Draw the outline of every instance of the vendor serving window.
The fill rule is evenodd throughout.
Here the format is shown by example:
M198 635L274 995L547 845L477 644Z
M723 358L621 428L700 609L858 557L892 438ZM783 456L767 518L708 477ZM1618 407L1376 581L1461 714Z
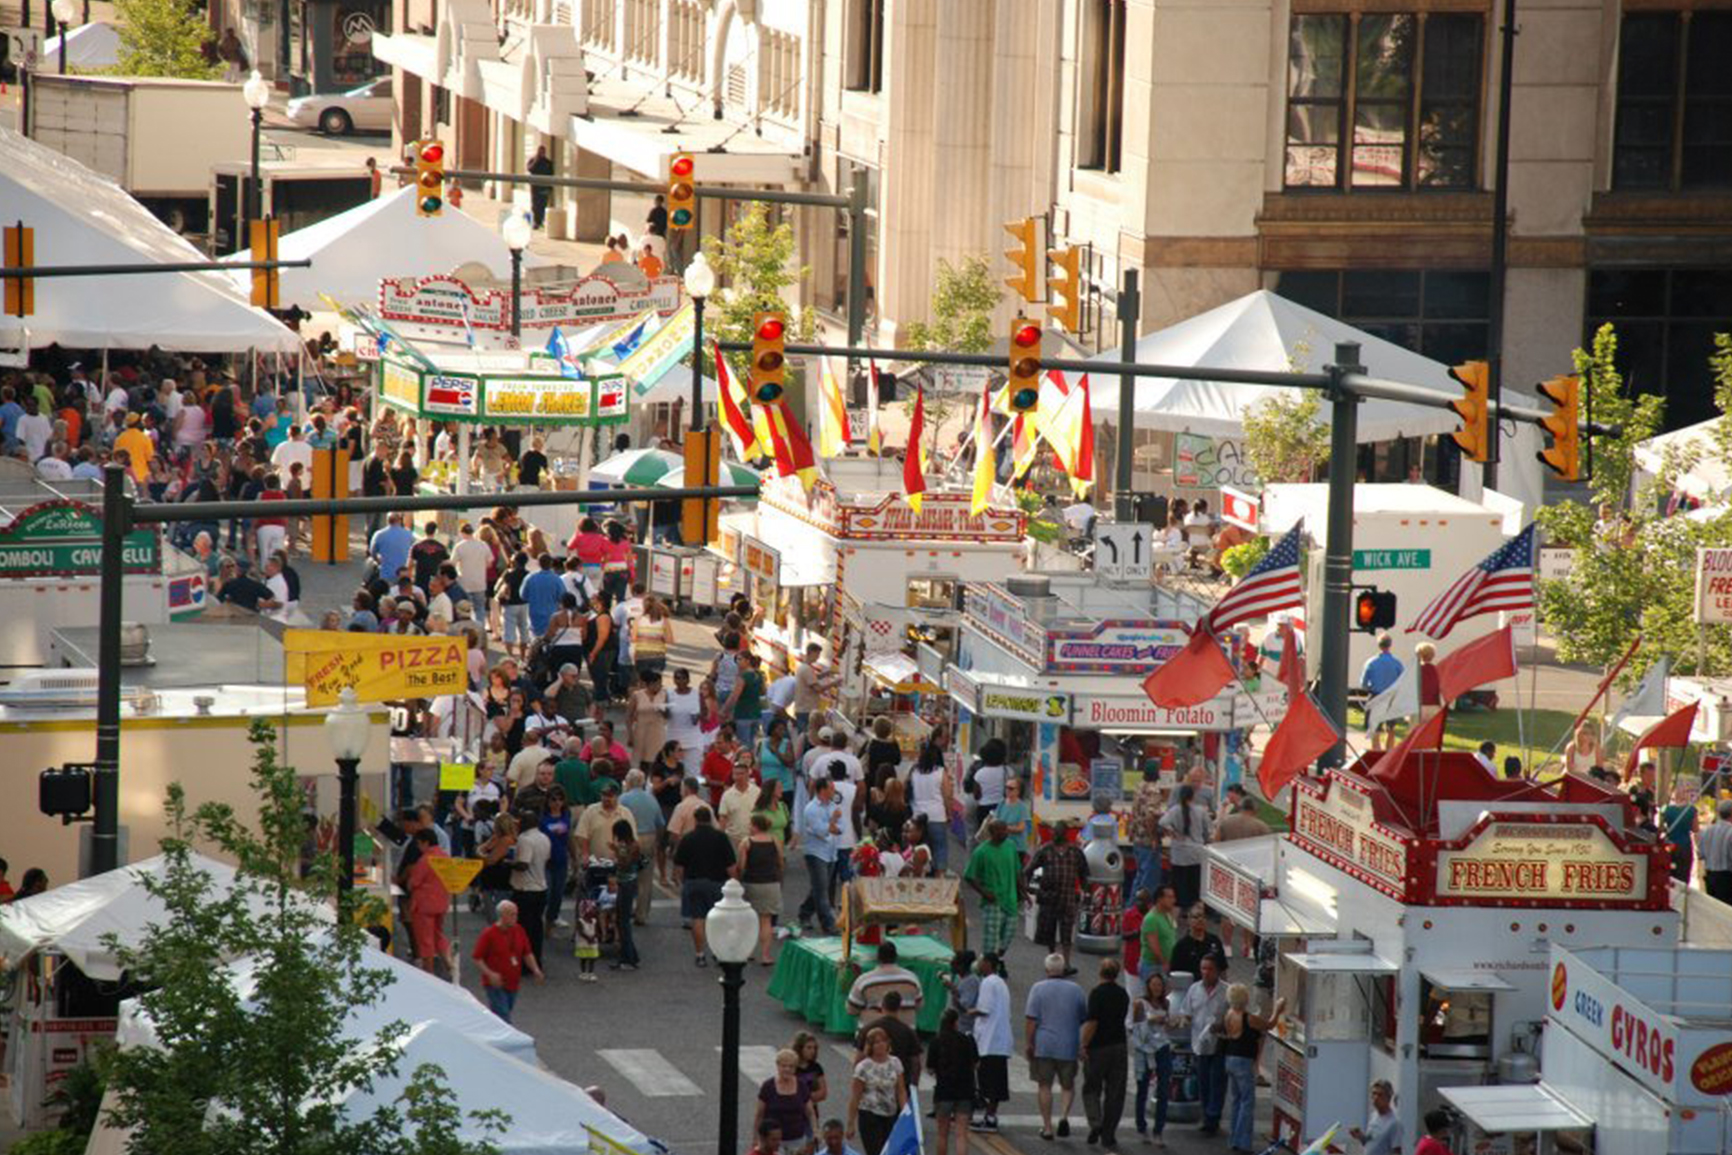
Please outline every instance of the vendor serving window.
M1284 184L1289 189L1380 190L1458 190L1474 188L1481 101L1484 18L1476 13L1296 13L1291 24L1288 78L1289 99Z

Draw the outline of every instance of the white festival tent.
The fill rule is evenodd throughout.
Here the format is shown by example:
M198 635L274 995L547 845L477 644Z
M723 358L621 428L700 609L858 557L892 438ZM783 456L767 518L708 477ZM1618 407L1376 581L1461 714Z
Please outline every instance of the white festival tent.
M1659 475L1665 467L1667 455L1674 455L1681 461L1694 458L1689 467L1679 469L1674 485L1677 490L1707 505L1719 506L1732 496L1732 464L1721 457L1714 443L1713 431L1720 418L1716 417L1644 440L1635 446L1635 458L1640 474L1637 483Z
M625 1155L665 1155L665 1149L607 1110L580 1088L528 1062L476 1040L464 1031L437 1021L412 1022L401 1040L396 1075L376 1078L370 1090L352 1090L341 1099L350 1120L364 1119L379 1108L393 1105L419 1066L430 1064L439 1067L463 1117L456 1136L473 1142L483 1135L470 1116L482 1110L498 1109L510 1118L505 1131L492 1139L503 1155L589 1155L597 1151ZM141 1025L135 1000L122 1003L118 1041L122 1047L149 1045L149 1032ZM99 1121L85 1155L119 1155L126 1150L126 1134ZM114 1104L105 1098L103 1120ZM358 1043L372 1036L358 1034L352 1036Z
M297 336L265 311L252 307L228 274L212 271L37 279L34 311L28 318L0 320L0 346L17 347L21 326L31 349L56 344L72 349L145 349L155 346L170 352L243 353L252 349L293 353L299 349ZM104 176L6 127L0 127L0 214L8 225L21 221L34 230L34 262L40 266L203 262L210 259Z
M1332 359L1336 343L1357 342L1368 375L1432 390L1447 401L1463 395L1445 365L1268 291L1260 290L1140 338L1136 346L1137 363L1278 371L1321 372ZM1243 437L1243 414L1266 399L1293 393L1285 387L1170 378L1140 378L1136 385L1134 409L1137 428L1182 432L1225 439ZM1371 398L1359 404L1356 440L1363 443L1450 433L1461 421L1452 410ZM1499 490L1531 510L1542 501L1541 468L1535 458L1541 439L1532 424L1515 424L1512 438L1506 421ZM1117 374L1090 377L1091 410L1096 423L1116 421L1119 390ZM1479 500L1479 470L1463 470L1462 496ZM1534 399L1506 387L1506 402L1533 407ZM1115 363L1121 355L1114 349L1091 359ZM1321 403L1317 419L1330 424L1330 405Z
M97 20L77 27L65 34L67 67L75 69L92 70L114 67L119 61L120 37L114 25ZM42 68L58 70L60 61L60 44L62 37L58 35L46 40L40 64Z
M449 207L438 217L420 217L415 209L415 186L406 186L278 238L278 260L312 259L313 267L284 269L279 272L279 299L282 306L297 305L311 313L325 309L320 292L346 305L377 303L380 279L450 274L466 264L480 264L501 281L510 276L510 250L498 232L466 213ZM526 251L522 262L527 269L551 263ZM243 291L250 283L250 271L229 274ZM241 263L251 258L244 249L224 259Z

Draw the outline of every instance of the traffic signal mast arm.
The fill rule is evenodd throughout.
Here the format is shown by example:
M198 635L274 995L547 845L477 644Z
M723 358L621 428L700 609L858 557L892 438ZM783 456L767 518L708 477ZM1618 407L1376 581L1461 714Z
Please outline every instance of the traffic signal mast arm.
M1454 396L1431 388L1378 378L1360 373L1291 372L1088 360L1039 358L1039 369L1069 373L1163 378L1251 384L1319 390L1338 388L1357 398L1393 400L1435 409L1450 409ZM922 352L876 348L806 344L787 344L782 351L789 356L824 356L918 363L976 366L1003 371L1006 363L1001 355L931 351ZM1538 425L1550 413L1531 407L1499 404L1499 417ZM1585 422L1579 428L1594 435L1618 435L1620 426ZM750 352L750 342L722 341L719 347L725 352Z

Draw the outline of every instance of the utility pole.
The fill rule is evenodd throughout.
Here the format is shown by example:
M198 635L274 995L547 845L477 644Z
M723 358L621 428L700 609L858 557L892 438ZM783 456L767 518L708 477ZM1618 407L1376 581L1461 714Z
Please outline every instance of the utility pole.
M1325 369L1332 382L1325 392L1331 404L1331 454L1329 467L1319 688L1322 708L1344 735L1324 758L1331 765L1341 765L1345 756L1345 744L1352 573L1353 498L1357 469L1357 409L1361 398L1345 386L1343 378L1366 372L1360 361L1360 344L1346 341L1335 346L1333 361Z
M1501 65L1494 165L1494 190L1489 277L1488 360L1488 459L1482 469L1486 489L1497 485L1500 454L1500 409L1504 346L1507 265L1509 164L1517 0L1504 0L1501 34Z
M1133 488L1134 406L1135 376L1121 371L1119 377L1119 391L1116 418L1114 501L1114 519L1121 524L1137 520ZM1117 304L1117 313L1121 329L1121 362L1128 366L1136 361L1137 328L1140 309L1139 274L1135 268L1125 270Z

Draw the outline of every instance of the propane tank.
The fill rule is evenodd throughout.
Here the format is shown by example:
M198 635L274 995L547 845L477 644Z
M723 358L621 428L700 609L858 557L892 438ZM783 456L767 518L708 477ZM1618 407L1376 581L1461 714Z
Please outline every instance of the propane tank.
M1112 814L1094 814L1088 823L1083 851L1087 872L1075 936L1076 949L1090 954L1111 955L1122 951L1123 942L1119 926L1123 909L1124 861L1118 842L1118 822Z

